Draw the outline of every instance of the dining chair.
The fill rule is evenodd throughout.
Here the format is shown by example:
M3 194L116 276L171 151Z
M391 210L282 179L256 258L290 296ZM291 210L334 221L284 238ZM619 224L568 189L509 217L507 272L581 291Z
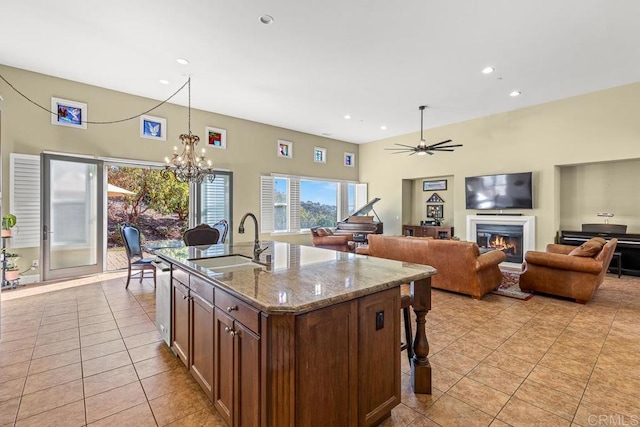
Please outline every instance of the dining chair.
M120 231L125 247L128 263L128 269L127 280L125 288L128 288L132 275L132 270L139 270L139 273L134 273L139 275L141 284L143 279L151 276L144 274L151 271L155 289L156 285L156 266L153 264L154 258L144 258L143 256L141 244L141 236L138 228L128 222L120 223Z
M207 224L201 224L197 226L187 230L183 233L183 238L185 245L190 246L217 244L219 242L220 234L217 228L213 228Z
M218 230L220 234L219 238L217 243L225 243L226 238L228 233L229 225L227 221L223 219L213 225L212 227Z

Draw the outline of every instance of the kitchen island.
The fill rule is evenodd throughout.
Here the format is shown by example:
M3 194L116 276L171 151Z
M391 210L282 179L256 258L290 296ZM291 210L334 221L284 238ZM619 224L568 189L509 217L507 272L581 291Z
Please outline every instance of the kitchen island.
M431 302L430 276L437 272L431 267L279 242L263 242L269 248L254 259L252 243L157 249L154 253L171 266L171 346L212 401L218 411L230 426L376 425L389 416L391 409L400 403L400 283L412 283L412 300L417 319L416 336L413 344L415 355L412 361L412 385L416 393L431 393L431 373L425 329L425 317Z

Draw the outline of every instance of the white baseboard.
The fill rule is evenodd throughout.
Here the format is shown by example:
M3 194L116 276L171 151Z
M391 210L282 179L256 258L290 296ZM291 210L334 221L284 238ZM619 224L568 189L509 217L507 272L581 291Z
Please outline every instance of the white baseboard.
M30 275L21 275L20 278L20 284L24 284L35 283L40 281L40 277L39 274L32 274Z

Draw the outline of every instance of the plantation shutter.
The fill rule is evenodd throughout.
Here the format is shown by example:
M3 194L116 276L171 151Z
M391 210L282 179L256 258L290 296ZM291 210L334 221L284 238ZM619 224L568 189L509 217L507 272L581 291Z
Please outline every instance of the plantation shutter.
M10 153L10 212L17 217L17 225L14 231L11 246L17 248L36 247L40 246L40 157L36 155L30 155L14 153Z
M300 215L301 211L300 196L300 179L291 177L289 180L289 231L300 231Z
M260 176L261 184L260 188L261 200L261 216L260 221L262 233L268 233L273 232L274 228L274 178L270 176Z
M355 184L355 206L356 210L359 207L363 206L368 203L367 190L367 184L359 183L361 184Z
M201 196L200 223L204 223L212 225L223 219L231 223L230 212L230 176L218 174L213 182L206 181L202 183Z
M338 185L338 218L335 220L339 221L343 219L348 217L350 213L349 210L349 194L348 189L350 184L346 182L340 182Z

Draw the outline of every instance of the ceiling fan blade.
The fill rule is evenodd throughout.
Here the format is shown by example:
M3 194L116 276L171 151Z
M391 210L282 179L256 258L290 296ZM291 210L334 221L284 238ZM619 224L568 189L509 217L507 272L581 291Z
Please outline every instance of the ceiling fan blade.
M429 155L433 155L435 153L428 151L425 152Z
M453 145L447 145L439 147L436 147L436 149L445 148L452 148L461 147L464 145L460 144L457 144Z
M442 141L431 145L428 147L434 147L444 144L451 142L453 141L451 140L445 140L447 141Z
M437 147L443 144L446 144L452 141L450 140L446 141L443 141L437 142L434 144L432 144L426 148L430 148Z
M443 151L452 152L456 151L452 149L441 148L437 148L432 151L439 151L437 152ZM432 154L431 152L430 154Z
M394 148L387 148L384 150L387 150L403 152L416 151L412 149Z
M411 156L417 153L415 150L414 152L413 152L410 154L408 155Z
M410 150L407 150L403 151L398 151L390 154L403 154L411 152L413 154L415 154L415 151Z
M400 147L405 147L413 149L415 149L415 147L413 146L406 145L397 143L394 145L402 146Z

